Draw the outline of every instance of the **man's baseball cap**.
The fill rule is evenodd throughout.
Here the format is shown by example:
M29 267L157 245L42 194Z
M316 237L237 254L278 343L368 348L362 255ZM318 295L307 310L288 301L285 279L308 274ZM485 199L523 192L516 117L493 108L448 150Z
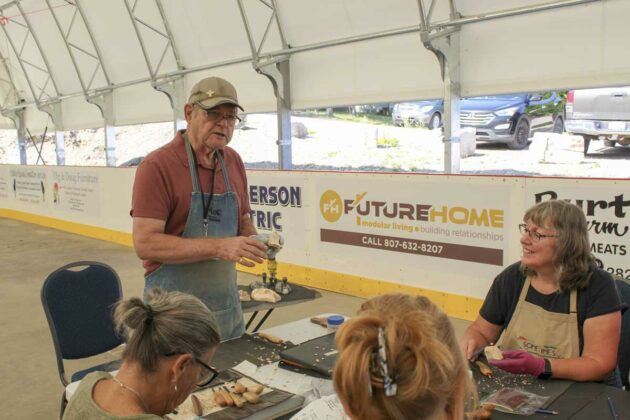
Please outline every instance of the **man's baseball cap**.
M244 111L244 110L238 103L236 90L231 83L224 79L216 77L209 77L199 81L192 87L188 103L192 104L197 103L201 105L205 109L209 109L224 104L232 104Z

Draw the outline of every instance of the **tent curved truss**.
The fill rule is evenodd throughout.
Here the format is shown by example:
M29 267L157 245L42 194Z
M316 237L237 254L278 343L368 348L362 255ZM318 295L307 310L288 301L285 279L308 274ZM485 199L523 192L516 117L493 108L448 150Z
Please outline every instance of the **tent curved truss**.
M455 113L459 96L545 89L630 84L630 61L624 27L630 8L626 0L480 0L476 2L448 0L249 0L110 0L16 0L0 5L0 109L4 128L15 127L17 115L22 113L23 124L41 131L51 117L57 130L174 120L175 128L183 126L183 108L189 87L202 77L213 74L232 81L247 112L278 112L280 145L290 145L290 110L361 103L375 103L452 96Z

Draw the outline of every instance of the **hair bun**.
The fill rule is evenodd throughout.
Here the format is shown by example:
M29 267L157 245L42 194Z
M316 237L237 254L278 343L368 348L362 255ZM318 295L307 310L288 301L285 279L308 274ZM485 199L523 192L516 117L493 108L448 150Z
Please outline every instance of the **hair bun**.
M146 304L146 314L145 325L149 326L150 325L151 325L154 319L155 313L153 309L150 304Z

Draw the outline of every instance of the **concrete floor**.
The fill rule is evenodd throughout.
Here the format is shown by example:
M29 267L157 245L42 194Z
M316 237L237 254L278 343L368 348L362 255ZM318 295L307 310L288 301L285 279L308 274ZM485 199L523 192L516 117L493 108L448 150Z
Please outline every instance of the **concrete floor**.
M3 348L0 372L0 388L3 394L3 411L1 418L14 419L38 418L43 419L54 419L58 417L60 400L63 389L57 371L53 345L40 300L40 288L46 276L61 266L74 261L91 260L103 262L113 267L121 278L124 297L141 296L143 289L143 269L133 250L127 247L8 219L0 218L0 241L3 251L0 256L0 306L0 342ZM364 299L323 291L322 298L308 303L276 309L264 325L269 327L327 312L353 315ZM109 355L66 364L67 371L89 366L116 356L119 351L115 350ZM467 327L468 321L453 319L458 336ZM249 283L254 276L239 273L239 282Z

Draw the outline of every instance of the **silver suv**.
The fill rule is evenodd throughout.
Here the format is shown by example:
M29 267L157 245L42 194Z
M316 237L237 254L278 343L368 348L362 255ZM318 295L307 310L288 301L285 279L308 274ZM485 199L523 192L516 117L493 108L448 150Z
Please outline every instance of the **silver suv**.
M443 99L431 100L424 101L399 103L394 106L392 110L392 121L395 126L410 126L415 127L420 126L435 129L442 126Z
M565 128L568 133L580 135L584 138L584 154L586 155L591 140L603 140L606 146L613 147L617 143L625 145L630 144L630 86L625 87L589 89L569 91L567 95Z

